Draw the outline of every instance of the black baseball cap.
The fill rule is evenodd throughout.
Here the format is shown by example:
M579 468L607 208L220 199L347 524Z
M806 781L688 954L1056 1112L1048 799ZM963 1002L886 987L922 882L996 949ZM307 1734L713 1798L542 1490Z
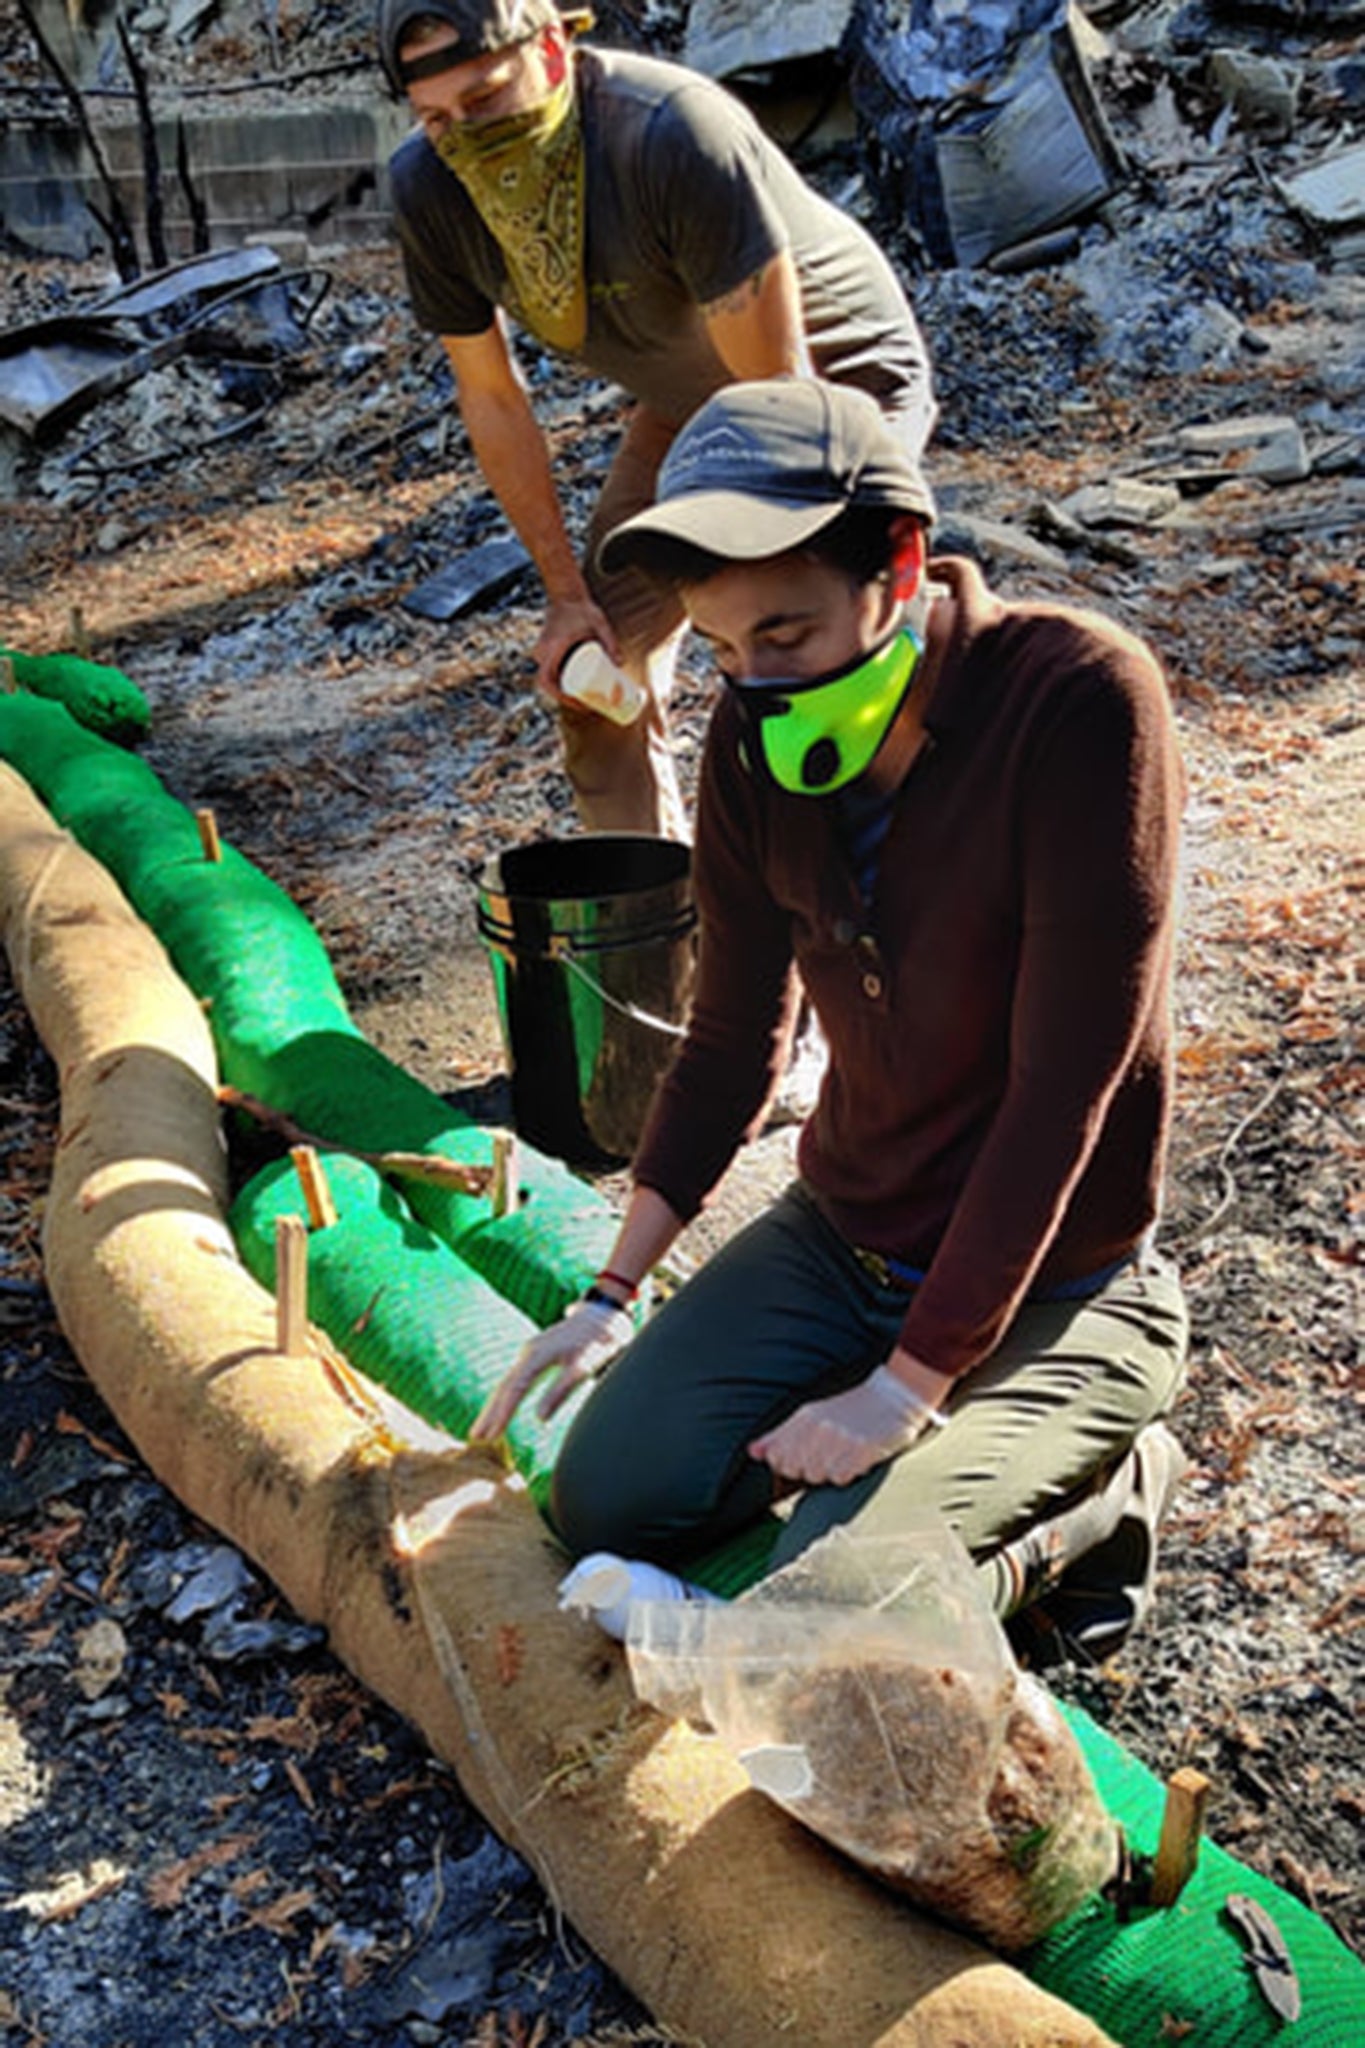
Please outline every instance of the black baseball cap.
M590 9L562 9L551 0L378 0L376 32L382 66L392 88L399 95L412 83L473 59L527 41L545 26L558 23L575 32L592 25ZM447 22L454 32L453 39L407 62L400 61L399 50L406 33L418 20Z

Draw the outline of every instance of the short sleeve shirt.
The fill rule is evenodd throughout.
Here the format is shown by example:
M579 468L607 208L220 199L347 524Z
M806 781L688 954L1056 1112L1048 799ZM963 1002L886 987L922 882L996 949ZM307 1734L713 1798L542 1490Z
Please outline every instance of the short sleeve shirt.
M678 423L728 378L707 334L701 307L730 293L778 253L789 249L797 270L809 343L819 373L866 386L892 412L902 391L925 403L929 376L922 342L899 282L874 242L857 223L811 190L742 104L721 87L681 67L625 53L579 49L576 60L585 149L589 331L574 358ZM500 249L458 181L419 131L402 143L391 162L392 197L414 312L423 328L450 337L485 332L500 305L515 319L519 311Z

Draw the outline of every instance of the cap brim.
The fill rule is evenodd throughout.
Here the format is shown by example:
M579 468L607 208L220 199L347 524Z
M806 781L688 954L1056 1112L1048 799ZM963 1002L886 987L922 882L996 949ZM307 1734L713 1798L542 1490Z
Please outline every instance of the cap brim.
M647 509L614 528L601 543L596 554L599 567L608 575L630 567L647 549L649 537L663 536L685 542L723 559L749 561L769 557L797 547L835 519L844 508L842 502L811 504L779 503L733 491L721 490L684 495Z

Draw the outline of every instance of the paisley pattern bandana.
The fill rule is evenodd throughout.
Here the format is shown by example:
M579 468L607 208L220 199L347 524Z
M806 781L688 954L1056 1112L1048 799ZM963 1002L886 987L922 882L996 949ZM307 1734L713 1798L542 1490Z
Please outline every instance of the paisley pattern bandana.
M587 328L588 304L585 271L585 170L579 109L570 76L536 107L492 121L452 123L435 146L442 163L460 180L503 253L516 303L512 309L533 334L552 348L571 353L583 344Z

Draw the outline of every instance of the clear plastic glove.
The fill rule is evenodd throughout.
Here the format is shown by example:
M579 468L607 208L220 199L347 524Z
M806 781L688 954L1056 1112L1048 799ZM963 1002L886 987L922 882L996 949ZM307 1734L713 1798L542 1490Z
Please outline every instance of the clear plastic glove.
M749 1444L750 1455L767 1462L781 1478L810 1485L826 1483L846 1484L906 1449L929 1426L942 1427L946 1419L884 1364L860 1384L840 1394L803 1405L789 1419Z
M596 1300L582 1300L557 1323L529 1341L482 1408L469 1431L469 1441L490 1441L500 1437L536 1383L549 1373L555 1374L535 1409L540 1420L548 1420L582 1381L597 1376L634 1333L634 1324L627 1310Z

